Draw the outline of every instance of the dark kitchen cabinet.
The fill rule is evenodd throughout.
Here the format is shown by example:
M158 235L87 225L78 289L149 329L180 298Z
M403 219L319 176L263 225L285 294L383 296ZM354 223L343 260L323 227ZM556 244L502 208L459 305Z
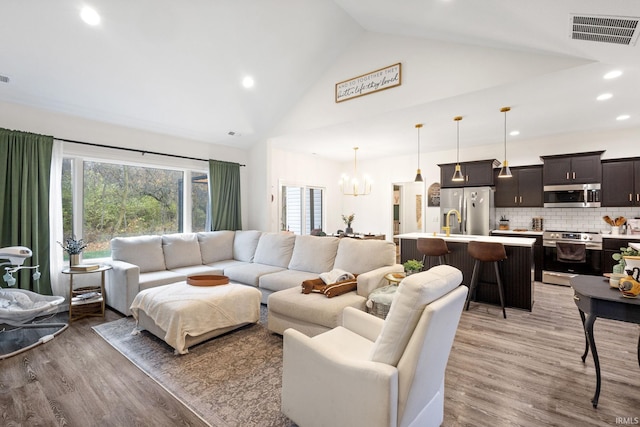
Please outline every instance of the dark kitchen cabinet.
M617 160L604 161L602 164L602 187L601 202L603 207L617 207L640 206L640 159L619 159Z
M439 165L441 170L441 188L469 187L478 186L494 186L493 168L501 164L496 160L483 160L481 161L476 161L460 163L462 175L465 177L464 181L458 182L451 181L455 170L455 163L449 164L443 164Z
M542 184L543 170L542 166L527 166L523 167L511 168L512 178L498 178L499 169L494 169L495 179L495 207L543 207L543 186Z
M597 152L555 156L540 156L544 162L543 171L543 185L549 185L575 184L594 183L600 183L602 170L601 167L601 155L603 151Z
M616 253L620 253L622 251L620 249L624 247L628 247L630 242L640 242L640 236L630 236L626 239L610 238L603 238L602 265L602 273L612 273L614 265L618 264L618 261L613 260L612 256Z
M542 281L543 262L544 252L542 237L540 234L530 234L526 232L508 233L501 232L497 230L491 232L491 236L516 237L531 238L535 238L536 240L533 247L534 277L534 281Z

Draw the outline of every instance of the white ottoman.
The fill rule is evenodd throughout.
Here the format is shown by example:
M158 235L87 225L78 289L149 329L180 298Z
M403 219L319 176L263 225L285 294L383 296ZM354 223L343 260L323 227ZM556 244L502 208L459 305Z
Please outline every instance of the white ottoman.
M192 286L183 281L172 284L150 288L138 293L131 305L131 311L140 329L145 329L163 340L175 349L176 354L186 354L189 347L214 337L259 320L261 293L257 288L233 283L216 286Z

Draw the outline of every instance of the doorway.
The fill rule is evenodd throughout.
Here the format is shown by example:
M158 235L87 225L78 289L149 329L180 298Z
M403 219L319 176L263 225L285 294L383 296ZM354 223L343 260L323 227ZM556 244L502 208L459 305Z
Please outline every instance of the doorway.
M418 182L402 182L400 183L393 183L393 198L392 202L393 216L393 235L403 234L417 232L424 232L424 183ZM394 238L394 243L399 244L398 239Z

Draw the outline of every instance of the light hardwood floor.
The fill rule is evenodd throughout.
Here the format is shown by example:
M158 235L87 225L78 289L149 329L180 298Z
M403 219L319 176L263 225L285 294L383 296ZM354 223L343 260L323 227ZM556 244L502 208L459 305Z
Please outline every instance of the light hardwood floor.
M11 426L191 426L199 427L208 425L95 333L91 327L102 322L120 319L120 314L107 310L105 318L85 318L71 323L68 328L53 339L30 350L0 361L0 425Z
M580 357L584 349L584 334L570 288L536 283L535 304L532 312L508 309L506 320L502 318L500 308L472 303L470 311L463 314L447 369L445 399L445 426L598 426L640 424L640 370L636 355L639 326L599 319L594 327L600 357L603 380L599 406L595 410L590 403L595 387L595 372L591 355L583 365ZM206 424L93 332L90 327L103 321L99 318L78 320L54 340L0 362L0 425L137 426L201 426ZM115 320L120 316L108 310L105 321Z

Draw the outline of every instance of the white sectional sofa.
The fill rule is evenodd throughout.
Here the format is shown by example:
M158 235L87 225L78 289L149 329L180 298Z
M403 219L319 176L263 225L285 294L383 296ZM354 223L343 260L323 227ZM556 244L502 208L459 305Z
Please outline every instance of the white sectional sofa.
M319 274L337 268L358 274L358 291L332 299L344 298L343 302L357 294L360 308L365 309L361 299L374 289L387 284L384 277L387 273L402 271L402 265L395 263L395 245L391 242L380 240L361 240L348 238L301 236L288 233L273 233L251 230L247 231L225 231L114 238L111 242L111 258L106 262L114 268L107 272L106 291L106 304L125 315L131 315L130 306L137 293L146 288L184 281L187 276L195 274L225 274L233 282L256 287L262 292L262 303L266 304L270 294L292 288L300 288L302 281L319 278Z

